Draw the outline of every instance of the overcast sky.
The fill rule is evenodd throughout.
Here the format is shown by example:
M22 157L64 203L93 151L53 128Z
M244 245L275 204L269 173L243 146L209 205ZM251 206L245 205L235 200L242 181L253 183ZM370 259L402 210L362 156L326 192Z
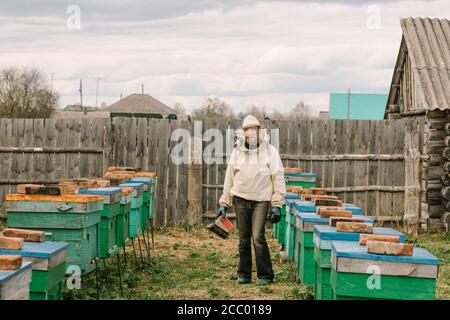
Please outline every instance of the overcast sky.
M270 110L288 110L300 100L314 107L314 113L328 109L329 92L346 92L349 87L354 92L387 93L401 38L400 18L410 16L450 18L450 0L386 1L344 0L312 1L203 0L98 0L94 1L30 0L0 1L0 66L22 65L39 67L48 78L54 73L53 89L60 94L60 106L79 102L79 79L83 77L84 89L83 105L95 105L96 77L100 77L99 94L99 105L103 102L110 104L131 93L139 93L143 82L145 91L169 106L179 101L190 111L201 104L205 97L216 96L223 98L237 111L252 104L265 105Z

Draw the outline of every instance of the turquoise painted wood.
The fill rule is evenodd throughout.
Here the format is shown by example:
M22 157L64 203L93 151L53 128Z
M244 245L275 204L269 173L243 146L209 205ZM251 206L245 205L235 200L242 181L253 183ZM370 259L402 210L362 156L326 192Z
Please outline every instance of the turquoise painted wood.
M7 201L7 227L20 228L40 230L52 235L53 240L59 242L66 242L68 245L68 251L66 268L72 265L78 266L83 274L87 274L95 269L95 264L91 262L99 256L99 225L103 208L103 201L98 201L85 203L75 202L59 202L31 201ZM63 205L66 206L67 211L62 212L58 209Z
M285 180L287 186L300 186L306 189L307 188L315 187L316 186L316 182L317 174L313 173L284 173Z
M96 188L79 190L79 194L83 194L100 195L104 196L104 204L101 216L99 235L100 239L99 246L99 258L104 259L112 257L118 253L120 248L119 241L119 225L120 203L122 196L122 189L119 187L109 187L107 188Z
M144 203L143 207L144 213L148 213L141 216L142 220L141 223L142 229L146 229L149 223L153 218L154 202L155 186L155 182L153 178L137 176L127 182L134 182L141 183L145 183L143 198Z
M141 223L142 221L142 215L146 214L144 213L142 208L143 204L143 195L145 183L133 182L134 183L129 182L130 183L126 183L119 185L122 187L130 187L135 189L136 193L132 200L131 205L130 217L129 226L130 226L129 231L129 237L132 239L141 236L143 231Z
M383 120L384 118L385 110L388 97L387 94L352 93L350 95L347 93L330 93L330 119L343 119L366 120Z
M284 250L288 256L289 260L293 260L294 243L295 235L295 220L293 224L294 217L293 219L292 214L292 200L300 200L300 195L296 193L286 193L285 204L282 209L285 211L285 217L283 225L285 229L282 233L284 234L285 238L283 242L284 246Z
M132 193L128 195L123 195L121 199L120 206L120 210L118 218L118 247L125 247L129 240L130 219L131 205L133 196Z

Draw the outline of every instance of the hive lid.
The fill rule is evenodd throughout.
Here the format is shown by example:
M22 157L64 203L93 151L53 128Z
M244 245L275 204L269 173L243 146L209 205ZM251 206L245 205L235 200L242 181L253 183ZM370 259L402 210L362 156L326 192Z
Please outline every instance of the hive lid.
M294 208L301 212L311 212L315 213L316 211L316 206L311 201L299 200L294 200L293 204Z
M319 214L314 213L306 212L304 213L297 213L297 218L305 222L316 223L327 223L329 222L329 218L321 218ZM358 218L360 218L364 219L364 223L374 223L374 221L371 217L359 215Z
M288 176L305 177L317 177L317 174L315 173L294 173L286 172L285 171L284 176Z
M123 192L121 191L123 190L119 187L107 187L105 188L97 188L83 189L79 190L79 194L83 194L100 195L111 195L119 193Z
M145 184L148 185L152 184L152 182L153 182L151 178L143 177L135 177L127 181L127 183L140 182Z
M297 193L287 192L285 198L286 199L300 199L300 195Z
M25 241L21 250L0 250L0 255L3 254L18 255L26 257L45 258L49 258L64 250L68 248L68 244L64 242L58 242L46 241L38 243L39 242L29 242Z
M439 259L433 255L425 249L421 248L413 248L413 256L397 256L387 255L368 253L365 246L361 246L358 242L338 241L334 241L332 245L332 251L334 256L341 257L345 257L349 258L370 260L377 261L384 261L404 263L426 264L435 265L439 265Z
M360 233L342 232L337 232L336 227L332 227L328 225L315 225L314 228L314 233L318 238L322 240L345 241L354 241L358 242L359 240ZM398 231L391 228L387 228L373 227L373 234L388 235L392 235L399 236L401 242L405 242L405 235Z
M104 197L100 195L92 195L88 194L84 195L76 194L66 194L57 196L49 195L36 195L14 194L8 194L5 198L6 201L22 201L45 202L65 202L84 203L88 203L100 201L104 201Z
M129 182L121 184L118 186L123 187L130 187L136 189L142 189L145 185L144 183L140 182Z
M0 284L2 284L7 281L21 273L27 271L27 270L31 270L32 266L32 262L22 262L22 266L18 269L14 270L0 270Z

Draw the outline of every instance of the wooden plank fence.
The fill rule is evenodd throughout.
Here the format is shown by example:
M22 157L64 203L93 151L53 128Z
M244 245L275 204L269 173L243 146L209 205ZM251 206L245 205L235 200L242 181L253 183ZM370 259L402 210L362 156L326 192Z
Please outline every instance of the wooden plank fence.
M199 222L203 213L213 213L216 209L226 171L226 161L233 144L233 130L240 127L241 120L214 119L195 122L176 120L137 118L123 118L97 119L0 119L0 211L5 194L15 192L17 183L36 183L55 182L59 179L102 176L108 166L131 166L158 172L155 207L155 227ZM306 172L318 173L318 186L326 187L346 202L352 202L380 220L402 220L404 216L414 218L420 214L420 189L421 171L412 171L423 158L420 138L423 134L423 123L419 120L395 120L371 121L336 120L266 121L262 123L271 129L272 137L279 137L278 141L271 141L279 150L285 166L300 167ZM190 159L190 163L175 163L171 157L177 152ZM172 141L172 133L178 129L186 129ZM179 149L180 144L189 146L188 152Z

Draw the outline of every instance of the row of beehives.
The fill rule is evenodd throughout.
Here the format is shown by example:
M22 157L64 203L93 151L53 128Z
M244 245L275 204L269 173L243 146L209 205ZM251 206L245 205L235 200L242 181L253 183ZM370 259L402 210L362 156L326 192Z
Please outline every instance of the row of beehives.
M344 203L335 196L326 194L326 189L307 186L294 182L300 175L299 170L290 169L285 171L287 186L286 204L283 209L282 221L274 226L274 235L281 247L281 254L296 264L296 277L302 284L314 287L314 298L318 300L347 299L435 299L436 283L438 276L439 260L425 249L414 247L406 242L406 236L402 233L390 228L375 227L373 217L363 215L363 210L352 204Z
M45 241L37 242L24 241L21 246L11 247L11 240L3 234L4 244L0 243L0 258L6 262L0 269L0 299L18 299L22 298L41 299L61 299L64 279L65 275L82 276L96 269L99 259L117 258L120 279L121 268L126 267L127 246L132 245L134 256L137 260L135 242L136 240L142 262L145 251L150 255L150 238L148 231L150 226L153 240L153 215L156 174L152 172L144 172L131 168L110 167L102 179L84 179L62 180L56 185L19 185L16 194L6 195L7 221L7 230L18 230L25 234L31 230L45 235ZM18 283L22 285L21 292L26 294L16 295ZM31 270L31 279L26 273ZM12 283L16 287L10 291Z

